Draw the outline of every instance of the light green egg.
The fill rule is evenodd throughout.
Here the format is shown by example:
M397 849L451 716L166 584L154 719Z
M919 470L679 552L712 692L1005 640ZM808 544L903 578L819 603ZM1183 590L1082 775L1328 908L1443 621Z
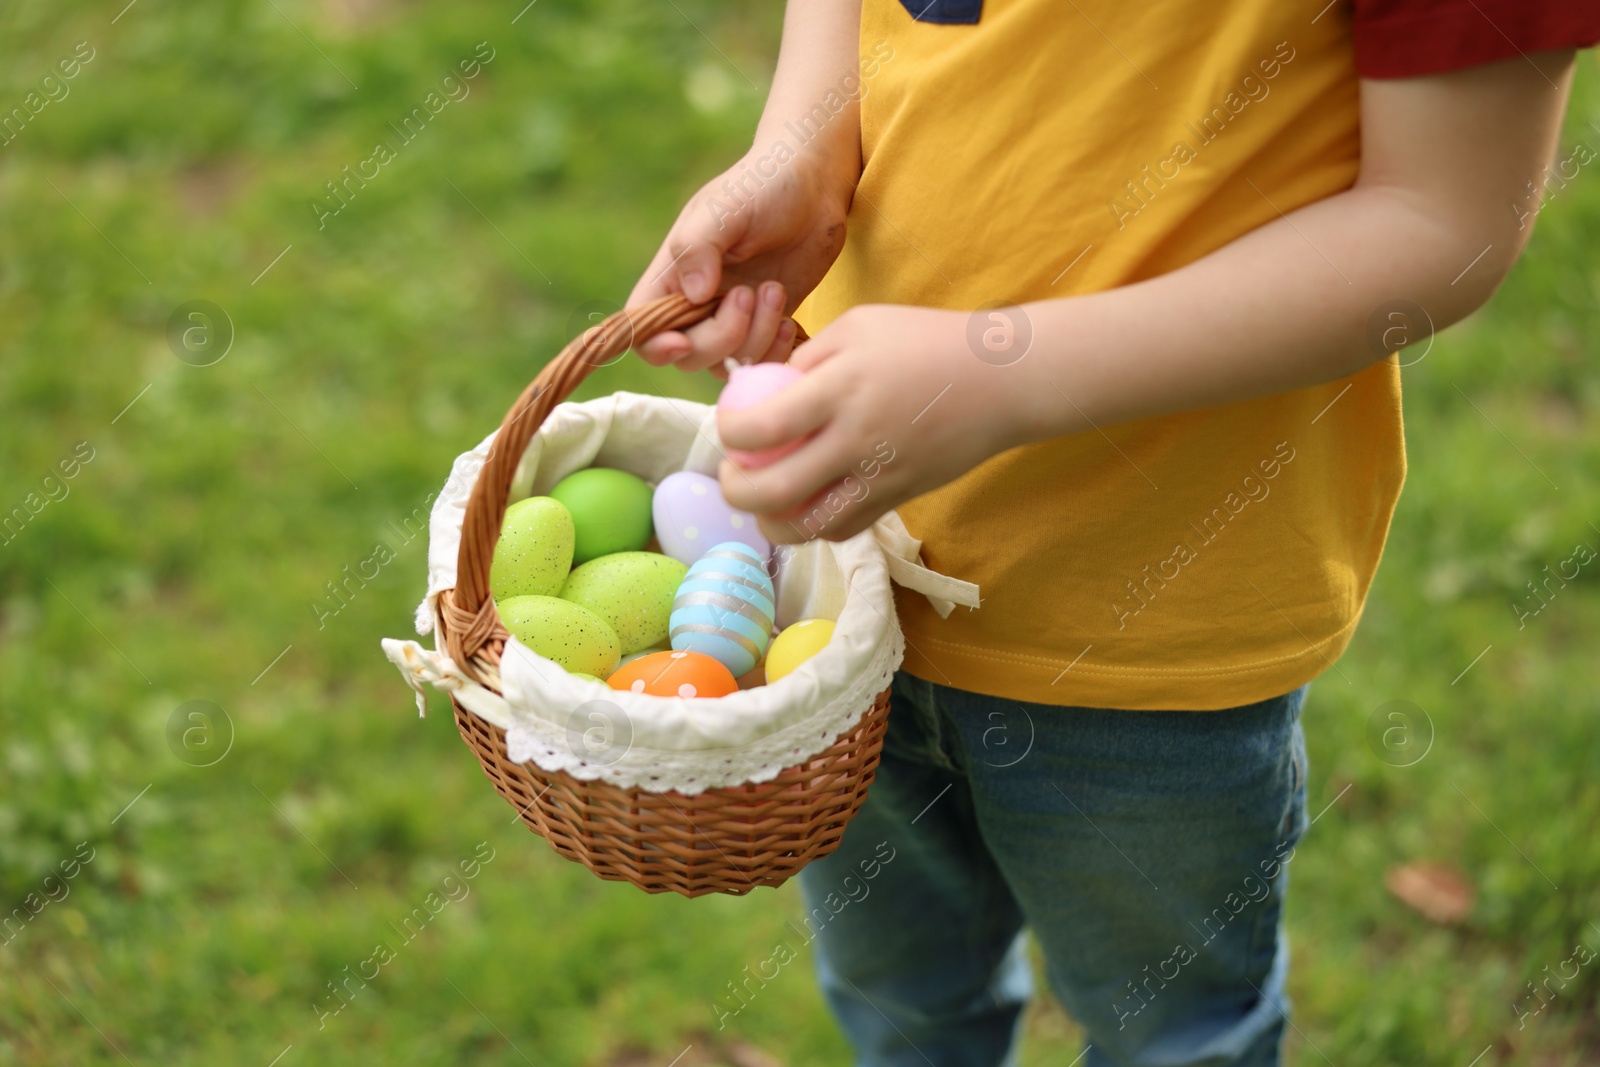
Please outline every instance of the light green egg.
M575 603L550 596L531 595L510 597L496 602L500 617L507 630L526 646L575 674L586 674L601 679L608 677L618 664L620 653L617 636L609 624L589 610Z
M572 516L563 504L551 497L531 497L508 506L491 565L491 593L495 599L522 596L555 596L567 578L572 565L575 536Z
M583 606L608 623L617 634L623 654L631 654L667 640L673 599L688 567L673 558L655 553L633 551L608 554L574 568L560 592L561 598Z
M624 654L619 661L618 669L634 661L657 652L672 651L670 641L664 641L635 652Z
M550 496L564 504L572 515L576 533L574 561L580 565L609 554L642 549L652 536L653 491L644 480L628 472L609 468L596 467L578 471L561 480L550 490Z
M581 679L595 682L603 684L603 680L591 674L576 672L569 672L573 678Z

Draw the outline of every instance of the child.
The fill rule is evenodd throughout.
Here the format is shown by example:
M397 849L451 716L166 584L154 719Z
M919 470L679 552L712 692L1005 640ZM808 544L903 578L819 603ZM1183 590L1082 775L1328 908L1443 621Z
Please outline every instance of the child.
M802 873L822 987L864 1066L1009 1064L1030 981L1020 930L1034 930L1054 990L1088 1032L1087 1065L1275 1065L1288 1011L1282 913L1287 863L1306 824L1304 747L1298 717L1308 681L1332 665L1351 639L1405 474L1397 351L1485 303L1523 248L1561 125L1575 48L1600 40L1600 6L1544 0L1179 0L1141 5L1092 0L798 0L789 7L775 80L751 152L691 199L633 293L633 302L679 290L698 302L729 290L714 319L643 345L644 358L693 370L790 355L789 309L814 337L791 357L806 379L760 406L720 418L722 440L739 450L806 442L767 468L722 468L723 491L779 541L850 537L896 507L933 569L980 584L983 606L941 619L915 594L898 602L908 647L877 782L837 852ZM855 471L886 440L894 455L864 487Z

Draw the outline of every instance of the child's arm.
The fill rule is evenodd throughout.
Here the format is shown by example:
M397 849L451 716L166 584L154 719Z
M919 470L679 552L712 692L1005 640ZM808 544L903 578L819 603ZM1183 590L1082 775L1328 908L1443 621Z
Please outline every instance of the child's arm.
M1362 172L1352 189L1289 213L1180 270L1116 290L1024 305L1034 336L1026 356L1004 367L977 358L968 341L966 312L882 305L853 308L796 352L792 361L808 370L807 378L761 406L720 416L721 438L736 449L763 449L817 430L812 441L767 468L722 476L724 492L735 507L782 518L841 480L884 438L893 442L898 458L875 479L872 493L829 525L830 540L853 535L890 507L948 482L1002 449L1129 420L1306 387L1351 375L1385 356L1368 345L1369 322L1381 307L1400 298L1416 302L1441 329L1482 305L1503 279L1529 237L1531 219L1512 209L1534 210L1543 167L1554 153L1570 81L1571 51L1518 58L1442 75L1394 81L1362 80ZM794 541L798 531L764 520L769 535Z
M687 371L718 367L730 355L744 362L787 356L793 328L780 325L783 315L816 286L844 244L846 214L860 171L858 38L861 0L791 0L787 7L777 70L752 148L737 164L708 183L688 202L628 300L630 305L680 290L696 302L708 300L724 282L751 282L732 286L718 316L687 331L662 334L639 348L639 354L654 365L673 363ZM838 113L829 112L822 101L842 98L848 102ZM812 131L803 143L788 130L789 124Z

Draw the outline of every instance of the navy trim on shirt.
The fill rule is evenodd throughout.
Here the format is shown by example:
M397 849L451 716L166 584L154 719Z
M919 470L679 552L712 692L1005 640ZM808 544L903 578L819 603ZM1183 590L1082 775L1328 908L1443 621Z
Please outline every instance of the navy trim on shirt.
M981 15L982 0L900 0L901 5L912 15L914 21L935 24L957 25L978 23Z

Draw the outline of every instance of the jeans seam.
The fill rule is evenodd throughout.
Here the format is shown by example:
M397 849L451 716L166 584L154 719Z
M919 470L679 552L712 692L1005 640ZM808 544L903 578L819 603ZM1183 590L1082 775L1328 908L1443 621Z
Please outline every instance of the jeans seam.
M1279 839L1275 855L1284 855L1296 846L1303 832L1299 825L1304 809L1301 797L1306 785L1308 769L1305 765L1298 728L1298 716L1291 719L1289 744L1293 779L1284 817L1280 822ZM1281 925L1282 905L1280 889L1287 877L1287 859L1269 882L1269 892L1262 907L1258 907L1249 942L1247 969L1253 966L1268 934L1267 926L1273 938ZM1267 923L1268 912L1273 910L1277 911L1271 923ZM1273 902L1275 895L1279 896L1272 909L1264 905Z

